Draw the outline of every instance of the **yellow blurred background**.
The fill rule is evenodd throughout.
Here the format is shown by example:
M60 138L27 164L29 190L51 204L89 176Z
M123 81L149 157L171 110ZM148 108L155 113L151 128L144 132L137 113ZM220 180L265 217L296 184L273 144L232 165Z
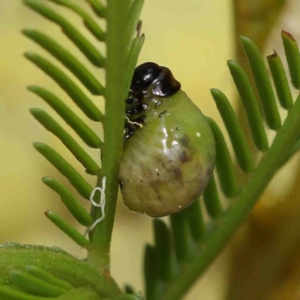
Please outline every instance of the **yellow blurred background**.
M57 150L84 175L84 171L79 164L62 145L33 119L28 110L32 107L42 107L61 124L64 124L45 103L27 91L25 87L30 84L37 84L47 88L60 96L85 120L83 115L53 81L25 59L22 55L23 51L32 50L42 54L58 65L56 61L42 49L21 35L20 30L24 28L38 29L52 36L70 49L84 62L90 65L80 52L62 35L58 27L28 9L19 0L0 0L0 142L1 146L0 165L0 243L10 241L59 246L79 257L84 257L84 252L48 221L43 215L43 211L51 209L73 222L68 212L60 202L59 197L42 184L40 177L51 176L67 183L49 163L33 149L31 143L35 141L47 142ZM187 0L183 1L165 0L146 0L142 14L143 31L146 35L146 41L138 62L152 61L170 68L174 74L181 82L183 88L205 114L211 116L223 127L210 94L209 89L213 87L219 88L226 93L230 100L234 100L234 88L226 64L227 59L234 59L234 32L232 0ZM147 242L152 242L151 218L130 213L119 200L112 245L112 273L119 284L132 283L136 289L143 289L142 268L143 245ZM229 253L227 249L216 261L185 297L186 300L197 299L213 300L224 299L228 282L229 266ZM93 40L89 33L85 31L79 18L64 8L57 8ZM289 168L278 180L285 180L291 185L291 175L287 181L286 174L290 174ZM93 97L98 106L103 110L103 98ZM104 79L104 72L91 68L99 78ZM102 136L100 125L92 124L93 129ZM100 160L97 151L87 150L98 161ZM298 12L298 20L300 13L300 7L296 5L289 13ZM288 26L295 29L295 23L291 22ZM93 180L85 176L93 185ZM280 29L275 33L279 37ZM85 1L75 0L80 4ZM283 190L287 193L290 187Z

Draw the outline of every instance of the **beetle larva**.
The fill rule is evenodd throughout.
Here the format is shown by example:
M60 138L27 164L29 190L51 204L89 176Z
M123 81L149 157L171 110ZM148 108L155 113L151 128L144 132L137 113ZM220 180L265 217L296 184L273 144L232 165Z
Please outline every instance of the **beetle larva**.
M127 120L124 133L124 146L120 169L120 184L125 204L129 210L146 214L152 217L160 217L178 212L190 205L201 195L208 183L215 165L215 144L212 131L205 117L199 109L181 89L181 85L173 76L170 70L165 67L161 67L154 63L149 62L138 66L135 70L130 89L129 95L126 101L128 105L126 113Z

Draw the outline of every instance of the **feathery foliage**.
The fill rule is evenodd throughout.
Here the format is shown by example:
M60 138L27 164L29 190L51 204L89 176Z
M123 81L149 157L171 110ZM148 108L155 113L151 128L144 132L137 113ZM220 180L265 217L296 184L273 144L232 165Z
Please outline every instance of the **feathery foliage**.
M259 111L258 101L246 73L236 61L228 61L228 67L246 112L254 143L261 158L258 162L254 162L253 158L256 153L252 154L241 129L234 111L228 99L220 90L212 89L211 93L225 125L239 168L245 175L246 179L241 182L235 172L232 159L222 133L215 121L208 117L215 138L217 151L216 156L216 168L215 173L203 194L203 202L211 219L207 224L203 224L203 216L199 200L186 210L170 216L173 239L163 238L157 239L157 221L154 220L155 246L147 245L145 251L145 263L146 299L151 300L158 299L171 300L180 299L197 278L201 275L226 244L238 227L245 219L275 173L299 148L300 100L299 96L294 103L287 78L279 56L276 52L267 57L279 103L289 113L282 124L280 118L274 92L271 83L264 61L255 44L249 39L245 37L240 37L250 65L255 84L263 109L263 114ZM300 56L297 44L292 36L283 30L282 37L292 83L299 90L298 81ZM162 277L161 263L162 247L169 253L176 252L176 260L169 264L164 264L164 273L171 273L173 277ZM276 130L277 134L268 147L267 133L265 129L268 125L270 130ZM161 220L160 228L167 225ZM216 176L220 187L220 192L216 183ZM164 235L165 229L161 229L160 235ZM221 202L221 198L225 199L226 205Z
M132 288L127 286L124 293L109 275L110 246L118 189L118 176L123 140L125 100L139 53L144 41L144 36L140 34L141 26L139 18L144 0L109 0L106 7L100 0L87 0L94 16L73 1L67 0L24 0L24 4L37 13L61 27L63 33L82 53L94 68L105 69L106 83L99 82L86 65L73 55L71 49L67 49L45 33L32 29L23 29L23 34L53 55L54 63L35 53L26 52L25 57L33 63L59 85L89 120L83 121L64 102L51 92L39 86L29 86L29 90L42 99L55 111L86 145L101 152L101 162L95 162L77 141L48 113L38 108L32 108L30 112L38 122L57 137L82 165L89 176L93 176L98 188L105 189L105 218L92 230L88 229L102 216L102 211L93 205L89 214L82 205L80 196L89 201L93 188L72 165L50 146L42 143L34 143L34 147L67 179L80 195L75 195L65 186L53 178L44 177L43 182L56 193L77 221L88 230L88 238L80 233L53 211L46 211L45 215L61 230L88 252L88 261L80 261L59 249L10 243L0 246L0 298L32 300L49 299L68 299L89 300L106 299L133 300L144 299L140 293L135 294ZM216 257L239 226L245 219L275 173L300 147L299 133L300 123L300 97L294 101L280 57L276 52L267 57L275 88L274 92L264 61L255 44L249 38L241 37L242 43L249 61L254 81L263 110L262 115L252 86L245 72L237 62L228 60L228 67L246 112L256 150L262 158L256 163L228 98L220 90L212 89L211 93L224 122L234 153L232 158L222 132L214 120L207 118L213 132L217 147L215 172L202 198L210 219L208 223L204 222L201 199L182 212L170 216L170 229L162 219L153 220L154 236L154 245L146 245L144 261L146 300L179 300ZM292 83L297 90L300 86L300 58L298 45L290 33L281 32ZM81 18L85 27L96 38L97 43L106 43L106 54L99 52L98 47L77 30L63 15L64 8L70 10ZM104 128L104 141L87 125L88 121L101 123ZM281 121L275 94L275 90L280 104L288 113L285 121ZM105 114L98 109L98 103L92 101L89 94L99 96L98 100L105 102ZM235 159L247 179L240 182L233 164ZM83 86L85 90L79 87L62 68L67 68ZM276 131L275 140L268 142L266 128ZM106 31L98 25L97 18L106 20ZM53 10L46 1L60 6ZM226 208L221 201L222 197L227 200ZM95 193L99 203L99 194Z

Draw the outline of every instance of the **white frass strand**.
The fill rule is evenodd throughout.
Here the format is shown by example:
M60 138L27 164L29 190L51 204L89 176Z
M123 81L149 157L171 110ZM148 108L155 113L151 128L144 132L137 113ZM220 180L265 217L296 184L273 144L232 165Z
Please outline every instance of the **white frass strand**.
M125 118L129 124L131 124L139 126L141 128L143 128L143 124L136 122L132 121L127 117L125 115Z
M102 182L102 188L100 187L95 187L92 192L90 198L89 198L93 206L101 208L101 210L102 216L95 221L88 229L88 231L92 231L96 226L99 223L105 218L105 208L106 202L105 193L106 177L103 177ZM100 191L100 202L98 203L93 200L95 199L93 199L96 192L96 191Z

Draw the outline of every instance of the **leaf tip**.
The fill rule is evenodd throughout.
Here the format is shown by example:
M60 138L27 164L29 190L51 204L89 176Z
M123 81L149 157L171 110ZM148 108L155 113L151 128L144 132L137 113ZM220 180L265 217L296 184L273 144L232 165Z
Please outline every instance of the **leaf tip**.
M43 180L41 181L47 185L51 184L53 182L53 178L49 177L42 177L41 179Z
M23 56L30 60L32 60L35 56L35 54L34 53L29 51L25 51L23 55L25 55Z
M34 141L33 146L37 151L39 151L44 147L42 146L46 145L40 142L35 142Z
M214 88L212 88L210 89L211 93L218 91L218 89Z
M38 108L30 108L29 110L32 115L35 116L41 112L42 112L42 110Z
M50 210L46 210L45 212L44 210L44 215L47 217L49 217L54 214L56 214L54 212Z
M267 56L268 61L270 59L274 59L278 57L278 53L274 50L276 49L273 49L273 53Z
M22 29L21 32L22 34L27 35L29 31L29 29Z
M287 31L283 30L281 32L281 36L284 37L288 38L293 41L296 41L293 35Z
M36 86L34 85L29 85L28 87L27 85L27 90L32 91L32 92L36 90Z
M249 38L245 36L240 36L240 39L243 44L250 43L253 41Z
M236 61L232 60L228 60L227 63L227 65L229 68L237 66L238 64Z
M218 89L214 88L210 89L211 94L214 98L214 96L218 96L223 95L223 92Z

